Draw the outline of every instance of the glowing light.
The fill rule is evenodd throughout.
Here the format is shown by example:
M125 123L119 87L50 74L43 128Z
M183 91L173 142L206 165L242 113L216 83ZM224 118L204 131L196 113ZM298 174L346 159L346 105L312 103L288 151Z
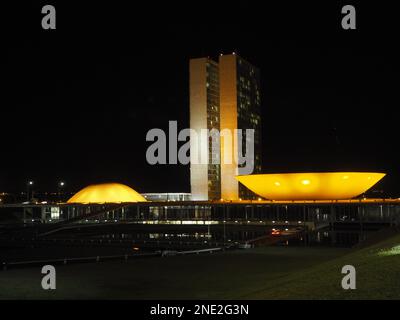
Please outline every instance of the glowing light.
M384 177L385 173L361 172L327 172L325 173L299 173L277 174L261 174L237 176L237 180L259 196L271 200L347 200L364 193Z
M378 252L378 255L383 256L389 256L396 255L400 255L400 245L385 249L383 249Z
M275 182L276 187L277 186L280 186L281 185L280 182Z
M68 203L123 203L146 202L147 200L133 189L125 185L117 183L107 183L101 184L91 185L83 189L77 193L66 202Z

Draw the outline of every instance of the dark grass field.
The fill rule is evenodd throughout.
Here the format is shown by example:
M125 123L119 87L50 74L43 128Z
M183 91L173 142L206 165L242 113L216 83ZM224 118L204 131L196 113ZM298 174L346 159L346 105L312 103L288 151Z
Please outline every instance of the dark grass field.
M18 269L11 269L0 273L0 297L4 299L41 299L45 298L66 299L178 299L241 298L244 294L263 289L271 281L288 276L292 272L305 269L347 253L349 249L319 248L267 247L248 250L219 253L130 260L126 262L121 261L80 264L74 264L56 267L57 273L57 289L51 292L41 290L41 277L40 268Z
M304 247L268 247L239 251L228 251L221 253L130 260L126 262L121 261L80 264L57 266L57 290L46 291L41 288L41 277L40 268L14 269L0 272L0 299L356 299L360 298L371 299L400 299L400 236L398 235L376 245L361 249L316 248ZM346 264L355 265L357 272L357 289L352 291L341 289L341 267Z

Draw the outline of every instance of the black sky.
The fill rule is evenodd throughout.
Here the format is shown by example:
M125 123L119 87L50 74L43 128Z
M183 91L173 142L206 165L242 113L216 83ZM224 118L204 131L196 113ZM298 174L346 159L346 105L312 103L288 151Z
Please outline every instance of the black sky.
M146 163L145 152L149 144L145 140L146 132L152 128L168 128L168 120L177 120L180 129L189 126L188 63L189 58L236 52L261 69L263 121L263 172L324 171L328 170L381 171L389 174L378 187L395 196L400 195L398 161L399 88L398 49L398 29L393 15L394 9L389 7L378 15L374 6L357 5L357 30L345 31L341 29L341 6L346 3L332 1L328 7L317 3L257 6L253 3L229 2L230 9L208 3L201 3L200 9L183 4L128 6L114 2L92 5L53 3L57 10L57 31L41 30L41 2L2 8L0 72L1 141L0 174L0 191L14 192L24 190L27 179L33 179L39 191L54 190L58 180L65 180L71 192L94 182L117 181L127 184L142 192L190 191L188 166L151 166Z

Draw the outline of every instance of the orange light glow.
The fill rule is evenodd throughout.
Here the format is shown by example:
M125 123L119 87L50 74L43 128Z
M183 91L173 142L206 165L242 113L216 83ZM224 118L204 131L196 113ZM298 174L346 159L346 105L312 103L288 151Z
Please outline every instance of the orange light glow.
M359 172L327 172L325 173L298 173L276 174L261 174L237 176L238 181L240 182L252 191L266 199L275 200L344 200L353 198L363 193L369 189L384 177L385 173Z
M81 203L85 204L90 203L122 203L143 202L148 201L134 190L131 188L125 185L117 183L107 183L101 184L91 185L83 189L77 193L66 202L69 203Z
M271 235L280 235L281 233L281 231L276 229L272 229Z

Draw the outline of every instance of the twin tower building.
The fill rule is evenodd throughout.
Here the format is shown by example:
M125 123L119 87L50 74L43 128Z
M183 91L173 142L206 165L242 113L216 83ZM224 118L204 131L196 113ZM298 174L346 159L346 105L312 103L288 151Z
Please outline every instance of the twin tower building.
M209 58L190 59L190 127L200 136L202 131L215 129L221 132L225 129L229 129L232 133L241 128L243 133L248 129L254 129L254 157L253 174L261 172L261 118L260 75L258 69L236 54L232 53L228 55L220 55L217 62ZM228 151L234 153L245 148L246 136L242 140L236 139L231 139L228 144L221 142L217 148L211 142L211 138L207 138L207 142L202 146L191 139L191 154L194 149L200 154L208 153L208 163L198 163L191 161L190 174L192 200L230 200L253 199L257 196L236 180L239 170L239 165L234 161L227 163L223 160L216 163L210 160L217 158L222 160L221 155Z

